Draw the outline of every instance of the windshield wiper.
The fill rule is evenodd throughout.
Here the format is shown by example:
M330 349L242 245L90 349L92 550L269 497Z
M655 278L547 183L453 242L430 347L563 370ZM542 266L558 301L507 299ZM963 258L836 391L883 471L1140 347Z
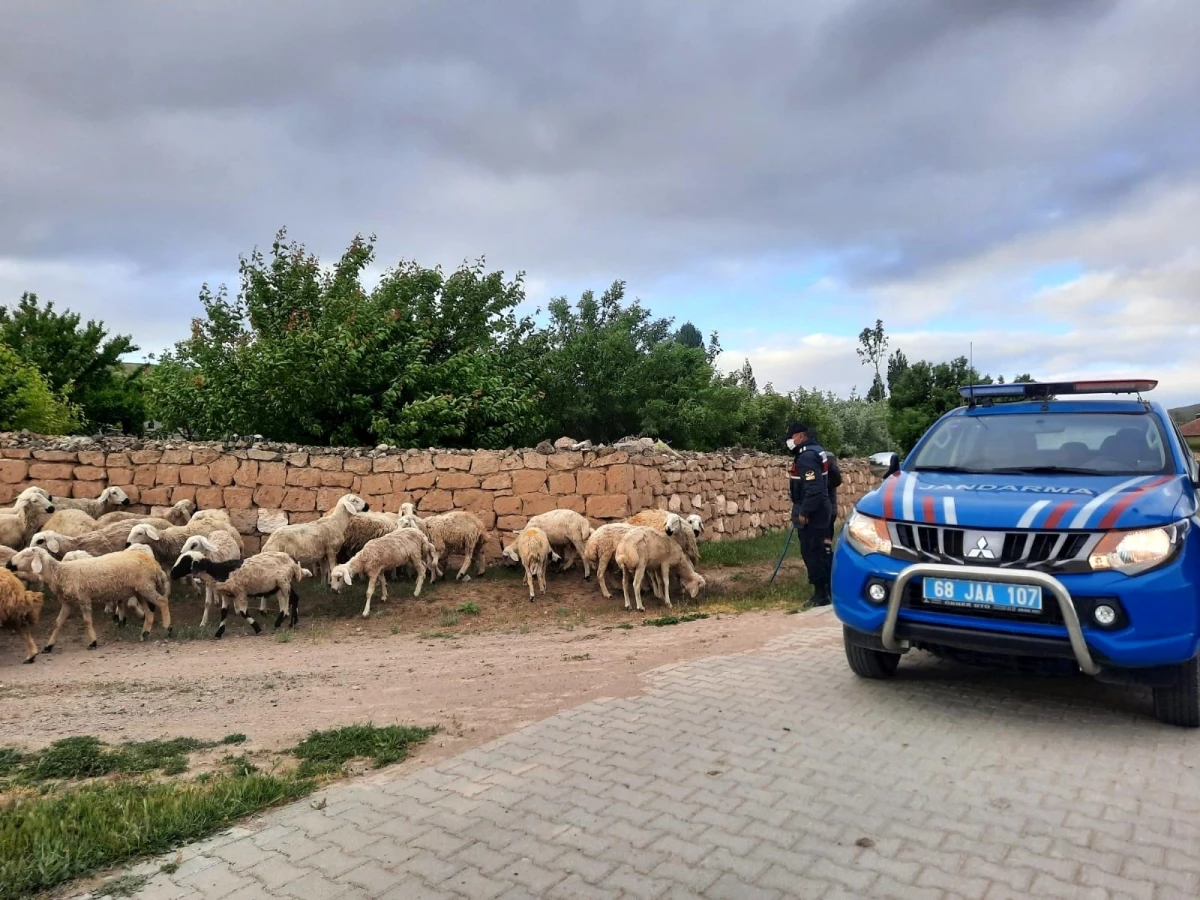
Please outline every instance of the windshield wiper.
M986 474L977 469L959 466L945 465L934 465L932 466L914 466L911 471L916 472L946 473L955 474Z
M1040 475L1064 474L1083 475L1098 475L1115 474L1090 468L1073 467L1052 465L1007 467L988 470L990 474L1017 474Z

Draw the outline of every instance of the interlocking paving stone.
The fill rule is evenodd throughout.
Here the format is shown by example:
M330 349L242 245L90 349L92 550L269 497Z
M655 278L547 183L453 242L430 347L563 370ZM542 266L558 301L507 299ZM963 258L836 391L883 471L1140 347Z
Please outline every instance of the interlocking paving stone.
M1086 679L1031 679L963 669L919 655L904 661L897 677L885 683L855 679L844 662L839 625L827 611L805 614L805 625L758 651L673 664L648 675L642 696L590 702L430 767L322 790L323 808L311 798L183 850L181 866L171 875L157 875L136 895L144 900L317 897L321 900L584 898L851 898L937 900L948 898L1193 898L1200 896L1200 776L1193 767L1198 736L1158 725L1150 715L1148 691L1100 685Z

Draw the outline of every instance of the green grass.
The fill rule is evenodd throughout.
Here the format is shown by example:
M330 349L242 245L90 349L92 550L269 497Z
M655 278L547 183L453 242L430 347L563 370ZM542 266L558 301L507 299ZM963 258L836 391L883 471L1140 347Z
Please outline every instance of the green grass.
M107 882L93 892L92 896L97 898L110 897L129 897L146 885L149 880L149 876L142 876L124 875Z
M456 612L462 615L475 616L480 615L480 609L477 603L473 601L469 601L460 605L456 608Z
M705 606L725 609L734 612L781 608L798 610L806 605L812 594L812 589L803 573L786 579L782 572L770 586L764 581L759 585L744 591L728 592L713 591L706 600Z
M298 745L293 752L301 761L300 774L324 774L340 770L345 763L354 759L371 759L377 768L401 761L407 757L410 746L423 742L434 733L436 729L401 726L376 727L368 724L351 726L312 734Z
M444 614L439 623L444 627L451 627L456 626L459 622L461 617L459 613L451 611Z
M647 619L642 622L643 626L662 627L704 619L706 619L710 616L706 613L694 613L679 615L667 615L656 618Z
M755 538L733 541L703 542L698 545L701 567L708 566L739 567L778 560L788 536L788 531L781 530L767 532ZM799 558L799 543L794 537L788 549L789 556L794 555Z
M264 773L245 755L226 756L221 767L190 780L173 777L187 768L187 755L195 750L243 744L246 735L232 734L216 744L185 738L108 746L90 736L65 739L40 752L24 753L0 747L12 782L0 785L0 900L19 900L143 856L160 854L185 843L201 839L248 815L307 794L351 759L366 758L381 766L405 758L412 748L435 732L435 728L360 726L313 733L292 751L301 761L300 767ZM129 896L144 884L146 880L124 875L105 883L96 896Z

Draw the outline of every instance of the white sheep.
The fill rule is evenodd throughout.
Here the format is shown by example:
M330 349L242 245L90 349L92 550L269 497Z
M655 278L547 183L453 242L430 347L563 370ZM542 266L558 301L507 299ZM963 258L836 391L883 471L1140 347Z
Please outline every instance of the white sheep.
M506 557L523 565L531 603L536 599L534 581L536 577L542 593L546 593L545 574L549 561L559 561L560 557L552 548L546 533L541 528L526 526L502 552Z
M142 640L149 636L153 626L155 612L161 609L163 625L169 638L172 634L167 577L155 561L143 552L120 552L98 558L78 559L67 562L58 561L41 547L22 550L8 562L8 568L29 573L42 579L60 600L62 605L53 630L44 649L47 654L53 650L59 631L74 607L78 607L86 628L90 650L98 645L92 621L92 603L125 603L134 595L145 607L146 618L143 623Z
M62 509L56 507L56 511L41 525L40 531L51 531L71 537L77 537L95 530L99 527L98 521L82 510L74 509Z
M399 516L404 517L415 517L416 513L416 508L414 504L410 502L401 503L399 510Z
M341 497L333 509L315 521L283 526L271 533L263 545L263 551L286 553L302 566L315 568L323 564L325 573L331 573L336 563L337 555L344 542L350 518L369 510L369 504L353 493Z
M633 528L638 527L624 522L613 522L601 526L591 533L585 547L584 558L594 569L602 595L606 598L611 598L606 577L608 565L615 555L617 546L622 538Z
M105 603L104 614L112 617L118 628L124 628L126 624L125 606L132 609L145 620L145 611L136 597L131 595L125 605L111 601ZM84 550L74 550L64 554L61 558L61 562L70 562L75 560L93 558L92 554ZM127 549L132 552L142 552L153 560L153 552L148 546L137 544Z
M590 565L585 552L586 544L592 532L589 520L578 512L568 509L556 509L531 517L526 526L540 528L546 535L552 548L564 558L562 570L566 571L572 566L576 558L583 559L584 577L586 581L590 576Z
M647 569L657 570L663 589L662 598L669 609L672 605L669 594L669 581L672 570L677 570L690 597L694 598L705 584L704 578L694 569L677 542L653 528L640 526L630 530L618 544L615 559L622 572L622 585L626 609L630 609L630 579L631 573L637 610L644 611L641 599L641 586Z
M42 494L31 493L27 496L23 495L15 504L11 513L0 515L0 545L15 547L23 547L27 544L29 537L36 533L55 510L52 501Z
M49 501L51 498L49 492L37 485L34 485L24 489L13 501L13 506L0 508L0 516L5 515L10 515L16 513L16 504L22 500L28 499L33 496L39 496Z
M165 520L152 518L114 522L78 537L72 537L55 532L43 531L36 533L29 542L31 547L43 547L60 560L64 554L77 550L83 550L94 556L100 556L126 549L129 535L133 528L140 524L145 524L160 528L172 527Z
M199 553L202 558L214 562L226 562L242 559L242 551L238 544L226 530L213 530L207 535L193 535L186 540L181 548L179 557L174 561L170 574L173 581L186 576L181 571L180 560L184 557L193 553ZM200 625L201 629L207 626L210 609L218 602L213 579L207 572L197 572L197 576L204 586L204 609Z
M5 569L0 569L0 627L15 632L23 638L28 651L24 662L31 664L36 660L38 650L30 630L39 620L44 601L44 595L40 592L27 591L25 584L13 573Z
M629 524L639 526L651 527L667 535L673 535L686 524L684 520L679 514L659 509L644 509L625 521Z
M274 594L278 595L280 611L275 623L277 629L286 615L290 617L289 624L293 627L298 620L299 595L295 589L296 583L313 573L302 567L288 554L275 551L265 551L241 561L217 563L203 559L194 550L185 559L190 559L195 572L207 572L213 576L215 589L221 604L221 619L215 638L221 638L225 631L228 608L232 604L238 614L250 624L257 635L262 629L247 611L249 597Z
M450 553L461 554L463 558L462 566L456 575L456 580L470 581L470 575L466 574L473 559L476 564L476 575L483 575L486 571L486 563L483 557L483 546L486 529L482 520L473 513L462 510L453 510L423 520L437 555L437 571L435 579L443 574L441 561L447 559Z
M354 577L367 576L366 602L362 614L363 619L370 616L371 601L377 581L382 585L381 600L388 600L386 572L411 565L416 571L416 584L413 597L418 597L428 571L432 571L433 557L433 545L425 536L415 529L402 528L370 541L346 563L335 566L331 576L331 583L334 590L339 592L341 584L351 585Z
M185 525L196 511L195 501L185 499L179 501L157 518L165 520L168 525ZM97 525L103 527L113 523L134 520L143 520L149 517L146 514L126 511L118 511L105 514L96 519Z
M98 519L105 514L128 507L131 503L130 498L122 488L114 486L105 488L97 498L87 499L52 496L51 500L55 507L60 510L73 509L84 512L93 519Z
M168 569L179 556L185 543L192 537L198 535L208 536L221 531L238 547L238 555L241 555L242 539L233 526L218 519L198 519L194 517L187 525L161 528L146 524L137 524L129 532L126 545L144 544L150 547L159 563Z
M647 509L639 513L627 520L628 524L653 528L661 533L671 536L681 548L694 566L699 564L699 557L696 536L702 527L702 523L699 517L694 515L685 520L679 514L660 509ZM663 597L662 587L658 580L658 571L652 570L649 574L654 594Z
M346 561L362 550L370 541L395 531L399 525L400 518L397 514L382 512L364 512L351 518L347 524L344 541L339 553L339 559Z

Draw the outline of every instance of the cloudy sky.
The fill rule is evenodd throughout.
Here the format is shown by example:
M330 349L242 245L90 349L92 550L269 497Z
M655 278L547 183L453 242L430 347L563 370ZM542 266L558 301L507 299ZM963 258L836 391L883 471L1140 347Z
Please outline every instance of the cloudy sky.
M528 273L530 305L621 279L656 312L720 331L728 365L750 357L761 382L863 391L871 380L852 352L858 331L879 316L909 358L945 359L973 347L978 368L1007 375L1144 374L1162 379L1158 398L1171 403L1200 402L1200 52L1200 4L1192 0L757 0L751 3L714 0L514 0L485 4L443 0L333 4L319 0L164 2L9 0L0 45L0 302L30 290L131 332L148 351L171 345L197 312L200 283L236 282L237 255L269 242L280 225L323 257L336 255L356 232L376 233L382 262L406 258L451 266L485 254L491 266Z

